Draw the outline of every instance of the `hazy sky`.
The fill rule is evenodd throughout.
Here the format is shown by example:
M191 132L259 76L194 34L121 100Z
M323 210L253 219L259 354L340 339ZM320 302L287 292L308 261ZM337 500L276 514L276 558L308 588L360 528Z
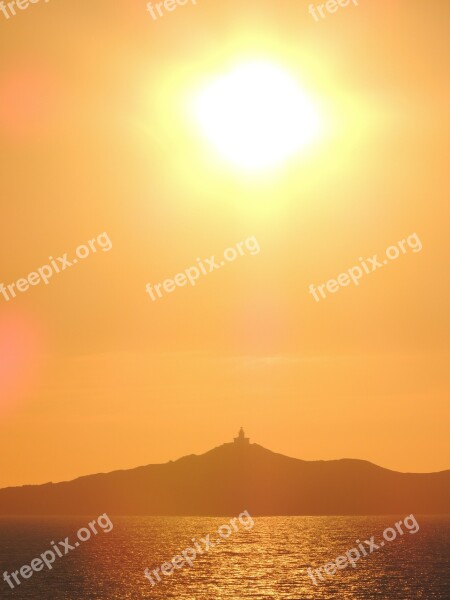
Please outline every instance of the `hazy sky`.
M230 441L242 424L251 439L273 450L307 460L353 457L403 471L433 471L449 468L448 417L448 195L448 48L445 29L450 10L448 2L425 3L420 0L363 0L315 23L303 1L197 0L154 22L141 1L55 1L36 3L7 21L0 12L0 114L1 160L0 283L12 283L61 255L106 231L113 249L98 253L8 302L0 295L0 486L63 480L83 474L167 461ZM185 94L224 70L250 58L272 61L301 81L324 117L324 139L274 172L250 177L215 156L183 113ZM145 293L145 284L159 282L253 235L261 249L155 302ZM415 232L424 246L420 252L411 252L317 304L307 286L324 282Z

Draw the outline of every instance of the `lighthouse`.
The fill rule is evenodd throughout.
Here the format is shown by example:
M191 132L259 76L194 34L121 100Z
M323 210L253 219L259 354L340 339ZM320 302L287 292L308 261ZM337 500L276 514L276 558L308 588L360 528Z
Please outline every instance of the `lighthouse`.
M244 445L248 445L250 441L249 438L246 438L245 435L243 428L241 427L239 432L238 437L234 438L234 444L241 446Z

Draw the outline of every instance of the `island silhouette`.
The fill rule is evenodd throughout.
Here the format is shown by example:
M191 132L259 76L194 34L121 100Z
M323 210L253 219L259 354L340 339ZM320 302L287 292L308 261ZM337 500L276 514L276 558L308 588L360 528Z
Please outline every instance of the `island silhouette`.
M90 514L168 516L217 516L237 514L245 508L254 516L307 515L448 514L450 505L450 470L433 473L402 473L386 469L364 460L348 459L321 461L306 461L281 455L249 441L242 428L233 442L223 444L201 455L189 455L172 462L86 476L67 482L6 488L0 490L0 516L69 516Z

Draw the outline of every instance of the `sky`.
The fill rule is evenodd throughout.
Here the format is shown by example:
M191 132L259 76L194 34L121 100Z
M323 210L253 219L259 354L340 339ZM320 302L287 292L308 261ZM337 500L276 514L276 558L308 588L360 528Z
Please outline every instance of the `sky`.
M448 417L448 201L445 194L449 124L448 51L445 28L450 12L449 2L362 0L316 22L303 1L234 0L224 3L200 0L153 20L142 0L35 3L8 20L0 12L0 118L1 156L0 283L11 284L66 253L72 258L77 247L105 233L111 244L72 266L9 300L0 294L0 487L68 480L82 475L174 460L186 454L199 454L233 438L242 425L251 440L279 453L307 460L359 458L399 471L425 472L449 469ZM322 124L320 137L272 169L250 172L226 161L206 139L188 109L194 93L247 61L266 61L289 74L313 103ZM249 238L256 238L260 252L247 253L222 268L153 302L145 287L162 281ZM413 234L422 243L374 272L316 302L308 287L324 283ZM278 108L265 111L265 93L260 93L262 138Z

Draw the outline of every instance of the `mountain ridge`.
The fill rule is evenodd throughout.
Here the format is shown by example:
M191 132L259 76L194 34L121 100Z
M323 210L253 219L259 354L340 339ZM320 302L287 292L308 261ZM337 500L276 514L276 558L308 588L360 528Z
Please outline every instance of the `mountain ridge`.
M445 514L449 512L450 500L450 470L431 473L403 473L390 470L365 460L347 458L328 461L306 461L276 453L257 444L250 444L245 437L237 437L233 443L222 444L200 455L192 454L167 463L146 465L103 473L84 475L69 481L12 487L0 489L0 515L11 516L101 514L106 512L110 515L186 515L209 516L234 514L245 509L254 515L269 515L394 514L415 512L419 514Z

